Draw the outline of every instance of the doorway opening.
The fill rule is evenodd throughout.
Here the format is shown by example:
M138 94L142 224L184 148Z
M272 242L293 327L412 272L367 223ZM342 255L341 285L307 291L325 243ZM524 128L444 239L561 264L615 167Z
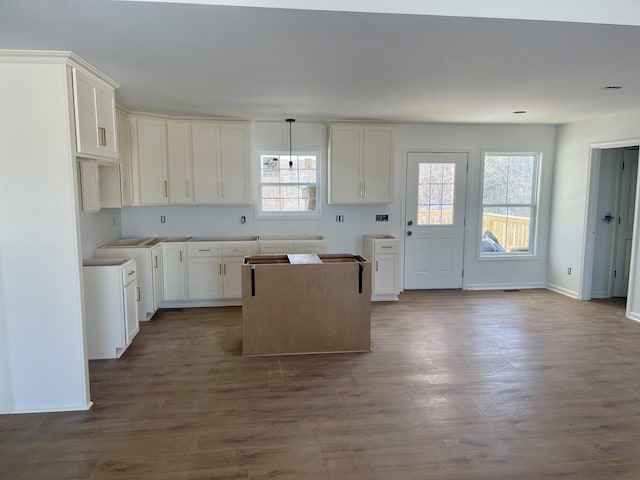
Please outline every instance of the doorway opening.
M583 300L617 298L623 299L627 297L633 274L631 266L634 247L634 227L638 213L636 206L638 167L638 140L608 144L592 145L589 178L589 193L587 209L584 267L579 298Z
M607 149L602 149L600 165L597 207L599 221L596 223L594 257L592 276L591 298L627 297L630 271L630 261L634 219L638 164L638 146Z

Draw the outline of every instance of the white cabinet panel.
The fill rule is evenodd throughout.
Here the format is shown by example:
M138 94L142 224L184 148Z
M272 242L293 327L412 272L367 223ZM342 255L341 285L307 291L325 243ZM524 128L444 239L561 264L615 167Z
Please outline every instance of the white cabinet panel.
M186 299L187 294L186 261L186 249L184 243L175 242L163 244L163 275L164 297L164 301L180 301Z
M163 264L162 245L158 245L152 248L151 252L152 256L152 264L153 272L152 276L153 288L153 302L152 311L155 312L164 300Z
M222 202L228 204L245 204L251 202L252 196L251 171L249 153L249 125L222 124L220 128L220 148L222 195Z
M167 127L168 157L168 177L169 203L174 204L188 204L193 202L192 189L192 169L191 146L191 131L190 124L186 122L167 121Z
M201 257L189 257L188 264L188 298L191 300L200 300L217 299L222 298L222 257L212 256L205 256Z
M363 132L360 126L341 125L330 127L329 168L329 203L362 203L361 190L362 185L361 168Z
M79 164L80 174L82 209L85 212L95 212L99 211L101 207L100 196L100 185L98 165L95 161L80 161Z
M206 204L210 204L221 203L222 199L219 145L219 125L212 123L203 123L192 123L192 144L194 187L194 197L195 203Z
M139 183L140 205L168 204L167 158L166 151L166 124L165 120L150 118L135 118L137 138L137 164L139 171Z
M118 148L120 163L121 191L122 201L122 206L130 206L134 204L134 196L133 179L131 155L130 126L128 115L119 111L117 112L118 130Z

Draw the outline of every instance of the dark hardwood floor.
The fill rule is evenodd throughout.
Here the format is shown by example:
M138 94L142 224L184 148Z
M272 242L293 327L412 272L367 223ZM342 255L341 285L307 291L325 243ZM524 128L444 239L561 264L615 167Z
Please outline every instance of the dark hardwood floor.
M398 303L377 303L372 306L372 353L244 358L240 355L241 308L222 308L159 312L151 322L142 324L140 334L121 360L90 362L93 408L86 412L0 416L0 477L4 480L96 480L105 479L152 480L274 479L409 480L452 479L640 479L640 324L625 318L622 302L581 302L544 290L512 292L407 292Z

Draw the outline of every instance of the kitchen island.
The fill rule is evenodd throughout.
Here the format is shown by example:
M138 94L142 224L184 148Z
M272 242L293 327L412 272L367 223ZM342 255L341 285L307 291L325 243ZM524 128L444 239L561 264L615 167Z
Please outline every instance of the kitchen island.
M370 330L371 278L370 263L362 256L349 254L300 254L296 255L258 255L246 257L242 269L242 355L269 355L340 352L361 352L370 350Z

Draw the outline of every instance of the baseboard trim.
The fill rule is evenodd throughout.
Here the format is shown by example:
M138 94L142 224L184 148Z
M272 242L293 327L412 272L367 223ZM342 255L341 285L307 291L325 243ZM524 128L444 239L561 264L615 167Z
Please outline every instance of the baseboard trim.
M528 289L533 289L546 288L546 285L542 283L538 284L518 284L511 283L507 284L467 284L464 289L467 290L505 290Z
M78 411L85 411L91 409L93 402L89 401L87 404L74 406L51 406L27 407L8 409L0 409L0 415L6 414L11 415L39 413L56 413Z
M546 287L547 289L552 291L572 298L577 299L579 298L579 293L556 285L551 284L547 284Z
M629 312L627 316L627 318L637 322L640 322L640 313L634 312Z

